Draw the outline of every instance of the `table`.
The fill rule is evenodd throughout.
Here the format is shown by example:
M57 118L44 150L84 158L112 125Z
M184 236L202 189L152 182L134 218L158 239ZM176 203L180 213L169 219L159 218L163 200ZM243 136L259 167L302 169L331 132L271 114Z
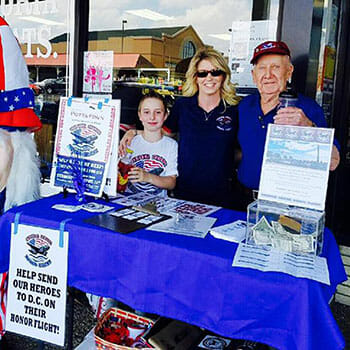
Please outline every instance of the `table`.
M262 342L282 350L309 349L342 349L346 345L329 307L328 302L335 291L337 285L347 278L335 240L329 229L325 231L323 255L327 257L330 273L331 287L314 281L275 272L265 272L249 269L232 267L232 261L237 247L235 243L219 240L209 235L204 239L180 236L147 230L139 230L127 235L120 234L85 223L84 219L97 214L84 211L69 213L51 209L52 204L76 204L72 195L65 198L60 194L12 209L0 218L0 273L8 270L10 227L16 213L21 212L20 223L58 229L61 221L71 217L65 228L70 232L69 243L68 284L83 291L116 299L136 309L184 321L207 329L227 337L248 339ZM245 219L245 213L222 209L211 215L218 218L216 225L220 225L239 219Z

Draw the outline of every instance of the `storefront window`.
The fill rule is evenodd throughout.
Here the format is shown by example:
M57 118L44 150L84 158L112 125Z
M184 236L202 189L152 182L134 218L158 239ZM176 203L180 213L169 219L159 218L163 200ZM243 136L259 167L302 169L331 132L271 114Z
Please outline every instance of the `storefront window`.
M312 32L310 48L310 56L308 74L308 92L316 96L317 101L323 108L327 120L331 125L332 105L335 75L337 40L338 26L339 8L339 0L325 0L323 1L317 0L314 7ZM317 82L312 81L312 77L317 78Z
M272 39L276 37L279 0L236 0L228 1L224 0L178 1L152 0L150 1L90 1L89 34L88 51L113 51L113 98L122 98L122 123L125 119L125 113L136 113L136 106L140 92L136 92L136 87L143 88L147 85L158 88L160 92L166 91L166 95L181 95L181 89L190 60L197 50L206 46L210 46L222 53L229 63L231 51L233 32L233 23L251 23L256 20L269 22L273 20L271 27ZM135 86L131 93L122 93L121 89L127 85L130 89L131 83ZM249 46L250 38L250 26L244 43ZM250 53L247 49L247 55L244 59L249 67ZM250 75L250 67L244 73ZM235 76L233 82L239 83ZM128 99L132 100L129 107ZM135 93L134 98L129 97ZM258 35L258 38L266 37Z
M58 106L60 96L67 95L68 83L67 77L68 71L68 62L69 28L70 24L68 12L71 7L71 0L24 0L20 1L10 0L0 2L0 12L14 32L21 46L24 57L28 66L30 85L35 95L35 111L42 120L43 128L35 135L41 162L41 166L44 177L48 177L51 165Z
M191 41L186 41L183 48L183 52L182 57L183 59L192 57L195 53L196 49L194 43Z
M152 1L90 1L88 52L110 52L112 56L112 69L111 74L101 70L91 70L83 73L85 83L93 84L95 78L99 80L93 88L95 94L104 83L108 76L112 77L111 91L103 91L112 97L123 99L122 113L134 114L140 90L134 95L135 90L122 92L121 86L126 82L141 85L142 89L147 85L158 88L160 92L164 92L171 101L180 94L185 75L190 59L198 48L210 46L221 52L228 62L232 51L233 23L243 22L252 24L254 28L259 20L277 23L279 0L233 0L228 2L224 0L195 0L190 3L183 1L150 0ZM36 135L44 176L49 176L59 102L60 97L68 94L69 58L69 35L74 18L71 14L74 0L10 0L0 2L0 11L17 35L29 70L31 85L36 95L36 111L43 121L44 128ZM273 34L276 35L276 27L271 26ZM250 33L245 40L251 42ZM239 84L237 75L233 81ZM246 62L251 54L247 53ZM132 100L129 106L127 99Z
M157 68L168 68L170 72L170 84L180 84L188 65L189 60L194 54L196 50L207 45L219 50L224 56L229 57L230 40L231 36L230 30L234 21L250 21L252 17L253 0L216 1L210 0L190 2L154 0L133 2L90 1L90 31L89 50L112 50L114 54L115 79L126 78L137 80L143 78L153 83L160 78L167 79L167 73ZM154 68L154 70L143 71L140 77L139 68Z

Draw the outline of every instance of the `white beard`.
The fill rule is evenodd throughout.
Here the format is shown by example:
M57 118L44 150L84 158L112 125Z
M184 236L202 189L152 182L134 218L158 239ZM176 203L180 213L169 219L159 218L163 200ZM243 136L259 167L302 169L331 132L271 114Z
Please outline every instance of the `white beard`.
M10 134L6 131L0 129L0 193L6 186L6 185L11 168L13 160L13 150L11 138Z
M12 207L20 205L40 198L40 179L39 160L37 155L36 145L31 133L17 131L9 133L11 138L13 150L13 160L11 169L6 184L6 198L4 210L6 211Z

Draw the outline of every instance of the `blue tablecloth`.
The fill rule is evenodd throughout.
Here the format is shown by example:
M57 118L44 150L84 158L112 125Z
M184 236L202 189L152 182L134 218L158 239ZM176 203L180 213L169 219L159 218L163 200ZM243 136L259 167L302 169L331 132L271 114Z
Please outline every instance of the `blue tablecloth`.
M303 349L332 350L344 348L344 340L330 310L328 303L338 284L346 279L345 273L338 247L330 230L325 231L323 255L327 257L330 274L331 286L326 285L310 280L275 272L263 272L255 270L231 267L237 244L216 239L209 235L204 240L146 230L140 230L127 235L117 233L84 223L82 220L96 214L83 211L69 213L51 209L52 205L57 203L74 204L73 196L64 199L62 195L56 195L36 202L12 209L0 218L0 272L7 271L9 256L10 226L16 212L21 211L20 223L36 225L51 228L59 228L59 223L69 217L73 219L65 224L69 234L69 253L68 284L84 291L117 299L137 309L177 319L206 328L227 337L248 339L263 342L279 349L301 350ZM220 225L239 219L246 219L243 213L222 209L212 215L218 218L216 225Z

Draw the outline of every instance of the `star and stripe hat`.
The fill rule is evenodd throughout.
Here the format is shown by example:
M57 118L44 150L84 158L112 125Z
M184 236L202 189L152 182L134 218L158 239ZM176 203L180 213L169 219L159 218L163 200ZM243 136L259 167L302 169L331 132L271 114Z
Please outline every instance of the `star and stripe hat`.
M19 44L8 24L1 16L0 19L0 128L13 129L28 129L33 132L40 129L42 125L40 120L33 110L34 104L34 93L29 87L29 73Z

